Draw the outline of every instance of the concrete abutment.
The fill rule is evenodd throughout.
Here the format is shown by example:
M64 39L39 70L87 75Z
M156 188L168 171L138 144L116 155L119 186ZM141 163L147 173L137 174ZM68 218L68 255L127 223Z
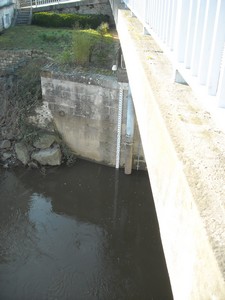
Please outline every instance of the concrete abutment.
M41 77L43 100L47 102L57 129L72 151L79 157L100 163L115 167L116 165L117 154L119 167L124 167L129 152L129 168L140 169L145 169L144 158L137 122L134 114L132 120L133 124L132 143L127 143L127 109L128 87L128 83L118 83L116 76L109 76L93 74L77 73L71 74L59 73L49 70L44 70ZM121 110L120 131L118 136L118 121L119 100L121 87L123 98ZM143 164L138 163L141 159Z

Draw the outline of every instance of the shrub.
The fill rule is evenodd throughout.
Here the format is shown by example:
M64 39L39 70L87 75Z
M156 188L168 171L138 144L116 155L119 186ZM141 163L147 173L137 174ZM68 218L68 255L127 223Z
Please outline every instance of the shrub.
M38 13L34 13L33 16L32 20L32 24L40 26L49 27L67 27L71 28L79 26L81 28L90 28L95 29L103 23L109 21L109 16L100 14L99 15L85 14L61 14L45 12L40 12Z
M98 26L97 30L100 35L103 36L107 34L109 30L109 26L107 22L103 22L99 25L101 26Z
M95 42L95 40L94 39L90 37L90 35L85 32L80 31L76 31L73 36L72 45L72 50L74 61L76 64L80 65L85 66L89 65L89 61L90 62L93 49Z

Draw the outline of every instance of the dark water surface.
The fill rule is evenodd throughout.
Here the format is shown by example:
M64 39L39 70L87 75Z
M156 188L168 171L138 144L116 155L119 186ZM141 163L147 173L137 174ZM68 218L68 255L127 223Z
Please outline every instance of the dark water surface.
M114 169L82 161L78 161L74 167L62 167L48 169L46 175L41 174L39 170L32 170L18 169L14 171L6 171L0 170L0 300L40 300L44 299L61 300L71 299L84 300L94 299L105 300L148 300L167 300L172 299L170 286L160 240L158 227L147 174L143 172L135 172L130 176L125 176L121 170L118 174Z

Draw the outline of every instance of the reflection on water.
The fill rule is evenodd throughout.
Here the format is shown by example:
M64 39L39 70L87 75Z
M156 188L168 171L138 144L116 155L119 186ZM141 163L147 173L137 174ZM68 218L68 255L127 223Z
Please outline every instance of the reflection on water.
M73 168L62 167L49 169L44 177L38 170L0 171L0 300L53 299L65 299L136 300L167 300L172 299L170 286L161 245L156 217L147 174L143 172L134 172L132 176L125 176L123 172L83 161L79 161Z

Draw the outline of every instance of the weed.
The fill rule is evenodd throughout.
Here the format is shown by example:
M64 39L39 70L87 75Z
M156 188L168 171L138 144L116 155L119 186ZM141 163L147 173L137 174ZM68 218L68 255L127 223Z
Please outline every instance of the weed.
M73 55L71 51L70 50L67 50L63 51L59 57L59 59L60 63L65 64L70 64L74 62L73 59Z
M52 34L42 33L38 36L45 42L58 42L60 38L61 37L55 34Z
M95 42L94 38L91 36L82 31L79 30L74 32L72 43L72 51L75 63L82 66L88 66L91 60L91 57L93 49Z
M74 29L56 28L58 29L40 27L32 25L34 26L16 26L9 29L0 37L0 49L34 49L42 51L62 65L65 64L68 68L68 65L77 65L101 68L111 68L113 57L115 57L115 48L118 43L109 33L106 33L105 24L100 31L89 29L82 30L79 28Z
M109 27L108 23L104 22L103 21L97 29L98 33L102 36L106 35L109 31Z

